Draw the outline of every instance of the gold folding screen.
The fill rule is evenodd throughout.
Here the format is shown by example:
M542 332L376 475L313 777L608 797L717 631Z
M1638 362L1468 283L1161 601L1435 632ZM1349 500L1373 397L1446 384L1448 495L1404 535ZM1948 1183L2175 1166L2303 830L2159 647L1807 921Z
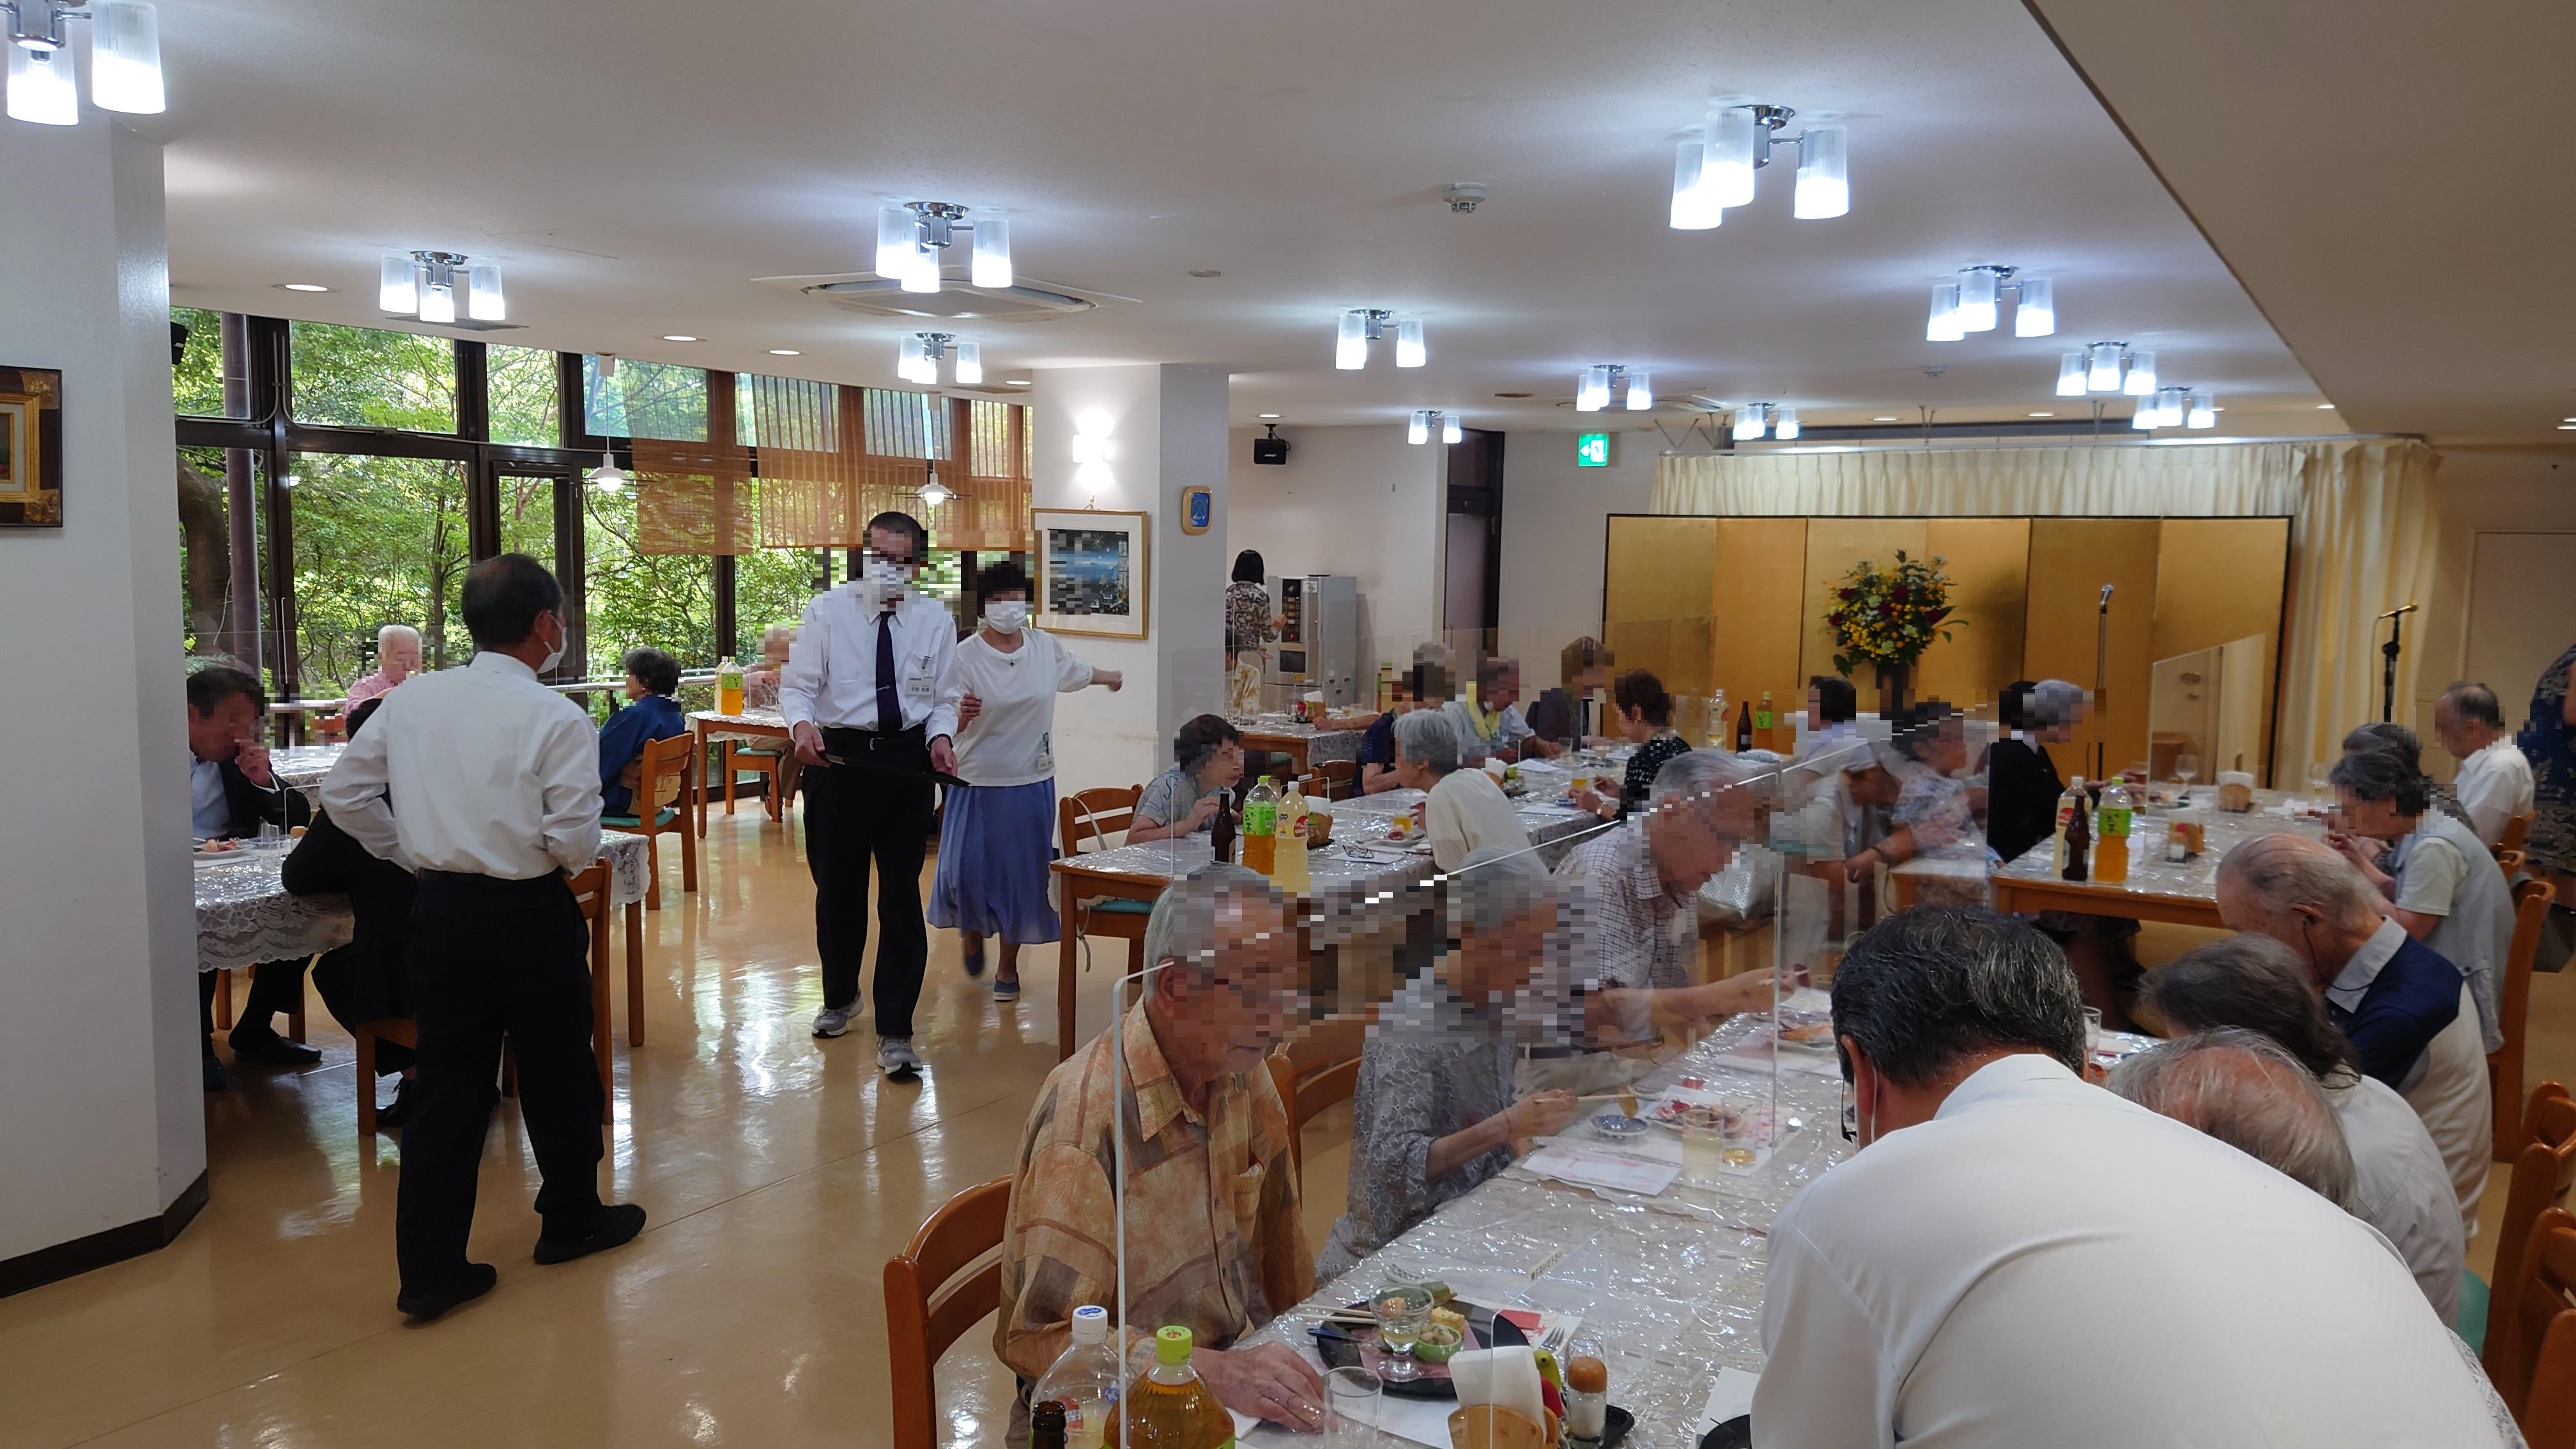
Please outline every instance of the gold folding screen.
M2258 634L2273 639L2264 668L2263 718L2270 721L2287 579L2289 518L1781 517L1628 515L1610 518L1603 626L1622 668L1649 668L1689 704L1687 730L1697 724L1697 696L1723 688L1731 709L1768 689L1784 709L1802 708L1807 677L1834 673L1826 617L1832 583L1863 559L1888 566L1896 553L1944 557L1960 628L1927 651L1913 672L1911 694L1970 707L1993 704L2001 685L2015 678L2061 678L2093 688L2101 585L2114 585L2102 703L2074 743L2088 764L2099 741L2114 768L2149 759L2149 684L2154 661ZM1879 706L1876 672L1864 667L1854 680L1864 710Z

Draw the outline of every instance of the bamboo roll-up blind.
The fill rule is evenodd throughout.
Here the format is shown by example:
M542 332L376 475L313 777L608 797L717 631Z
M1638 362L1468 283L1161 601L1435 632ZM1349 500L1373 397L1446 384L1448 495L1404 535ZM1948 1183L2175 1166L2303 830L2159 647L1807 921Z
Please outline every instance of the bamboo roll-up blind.
M637 551L646 554L697 555L736 555L760 546L748 454L741 448L643 438L631 443L633 470L637 479Z
M748 375L743 379L753 445L758 455L758 537L765 547L859 547L867 518L888 510L908 511L923 522L937 548L1025 551L1033 547L1025 406L887 389L844 388L792 379ZM934 472L953 497L934 509L918 496Z

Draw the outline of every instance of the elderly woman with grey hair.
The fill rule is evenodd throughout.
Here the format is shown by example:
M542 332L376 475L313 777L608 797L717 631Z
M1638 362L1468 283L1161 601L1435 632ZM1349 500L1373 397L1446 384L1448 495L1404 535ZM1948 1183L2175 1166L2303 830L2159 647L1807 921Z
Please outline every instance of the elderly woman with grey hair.
M2257 1033L2295 1057L2322 1089L2340 1124L2356 1172L2350 1211L2380 1231L2403 1256L2428 1301L2447 1323L2455 1317L2465 1254L2464 1230L2444 1159L2413 1108L2385 1083L2362 1074L2353 1051L2290 949L2266 937L2244 933L2194 949L2149 976L2142 999L2175 1030L2193 1034L2231 1027Z
M404 624L388 624L381 627L377 635L376 669L351 683L343 704L344 711L354 711L359 705L386 694L423 668L423 642L417 630Z
M2196 1033L2129 1057L2112 1071L2108 1085L2117 1094L2225 1143L2278 1170L2349 1212L2355 1193L2355 1166L2331 1105L2299 1061L2270 1039L2247 1029L2222 1027Z
M1499 784L1482 769L1462 769L1457 721L1447 712L1416 711L1400 716L1394 723L1397 778L1404 787L1427 791L1425 820L1436 866L1454 871L1472 852L1491 847L1525 848L1530 844L1525 827Z
M2394 908L2391 914L2406 931L2466 973L2476 1002L2484 1048L2490 1054L2503 1046L2498 987L2514 927L2514 908L2507 884L2472 827L2430 808L2429 781L2397 749L2383 748L2347 752L2329 776L2339 795L2338 819L2326 838ZM2389 847L2385 869L2380 863L2381 846Z

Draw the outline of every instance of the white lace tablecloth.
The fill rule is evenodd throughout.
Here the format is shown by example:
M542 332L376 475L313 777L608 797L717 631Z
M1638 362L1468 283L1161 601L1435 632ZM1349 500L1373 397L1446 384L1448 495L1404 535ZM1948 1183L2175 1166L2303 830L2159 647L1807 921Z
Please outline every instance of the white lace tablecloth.
M266 854L245 850L224 858L195 863L198 960L200 970L241 969L272 960L301 959L348 943L353 929L346 898L336 895L298 897L285 891L279 879L285 852ZM650 884L645 837L610 831L602 834L601 857L610 863L610 903L618 907L643 900Z
M1513 1169L1439 1208L1431 1217L1252 1336L1252 1341L1282 1341L1311 1356L1310 1330L1332 1309L1368 1298L1394 1263L1428 1271L1474 1303L1581 1313L1575 1337L1599 1342L1610 1372L1609 1401L1634 1415L1637 1427L1626 1442L1647 1449L1690 1449L1700 1437L1699 1417L1718 1368L1761 1369L1759 1322L1770 1223L1796 1193L1850 1152L1839 1132L1839 1076L1783 1068L1778 1077L1780 1116L1799 1123L1764 1165L1714 1191L1679 1183L1655 1197L1580 1188ZM1737 1018L1639 1083L1640 1096L1691 1073L1730 1097L1767 1098L1772 1083L1754 1064L1766 1056L1765 1017ZM1314 1443L1266 1425L1243 1442L1266 1446ZM1588 1145L1589 1129L1579 1120L1561 1140Z
M692 711L687 717L694 725L703 725L713 737L721 738L733 733L738 738L774 739L777 732L786 730L787 726L782 713L774 709L747 709L738 714L724 714L714 711Z

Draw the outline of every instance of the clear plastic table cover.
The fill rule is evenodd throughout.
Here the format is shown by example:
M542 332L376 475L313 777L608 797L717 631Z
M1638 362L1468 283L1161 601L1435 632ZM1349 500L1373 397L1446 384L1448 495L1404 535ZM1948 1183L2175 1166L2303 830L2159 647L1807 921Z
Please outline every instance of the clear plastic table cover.
M2179 811L2149 802L2130 836L2131 862L2123 890L2214 901L2217 869L2228 852L2245 841L2267 834L2298 833L2315 839L2323 836L2322 824L2298 808L2300 797L2275 791L2256 791L2254 810L2243 814L2215 809L2216 789L2203 785L2191 793L2192 804ZM2164 859L2168 828L2178 813L2203 825L2205 850L2183 863L2169 863ZM2036 847L1994 871L1995 878L2012 882L2055 879L2053 851Z
M270 762L273 777L282 786L308 791L316 789L347 748L345 744L327 744L282 747L271 751Z
M1609 1368L1611 1401L1638 1421L1628 1442L1644 1449L1687 1449L1698 1441L1700 1414L1718 1368L1761 1369L1760 1316L1769 1225L1797 1192L1849 1153L1840 1133L1840 1077L1790 1069L1779 1073L1779 1111L1796 1122L1761 1168L1714 1191L1682 1182L1651 1198L1542 1180L1517 1167L1440 1207L1431 1217L1252 1336L1310 1350L1310 1330L1335 1308L1365 1299L1395 1265L1429 1272L1478 1304L1579 1312L1583 1320L1574 1337L1599 1343ZM1641 1097L1691 1074L1718 1091L1769 1092L1768 1075L1721 1059L1750 1050L1764 1056L1770 1018L1738 1017L1639 1081ZM1266 1425L1249 1442L1284 1444L1310 1441ZM1580 1141L1587 1129L1579 1122L1564 1137Z
M287 850L269 852L247 849L218 860L197 862L194 874L199 970L242 969L267 961L299 959L335 948L351 940L351 920L344 896L297 897L284 890L279 877ZM644 900L650 884L647 842L641 835L610 831L602 833L601 856L610 864L612 905L622 906Z

